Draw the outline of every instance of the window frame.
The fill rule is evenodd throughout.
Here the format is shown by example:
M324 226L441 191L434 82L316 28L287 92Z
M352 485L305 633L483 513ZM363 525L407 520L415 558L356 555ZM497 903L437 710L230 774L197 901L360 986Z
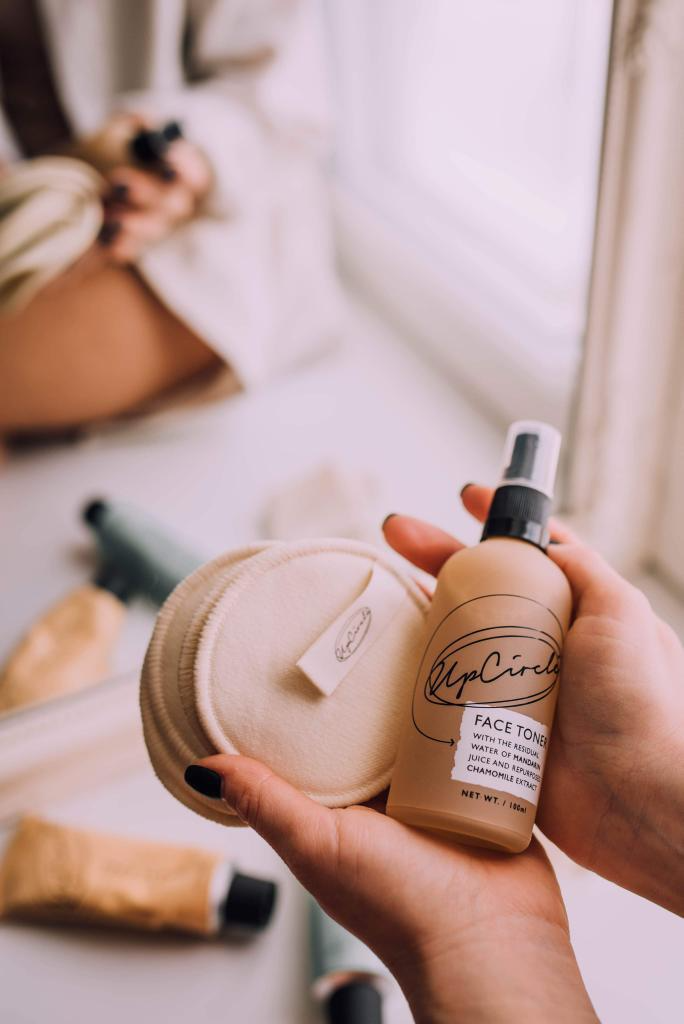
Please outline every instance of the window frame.
M684 103L684 65L680 59L684 35L680 6L671 0L616 0L612 43L594 261L582 371L579 379L565 490L567 504L581 531L621 572L635 579L644 573L680 595L684 564L675 565L676 554L663 545L663 528L670 528L681 488L684 459L677 459L675 422L683 396L684 351L684 305L680 296L684 270L684 141L681 131L681 110ZM678 556L684 558L684 545L678 545Z

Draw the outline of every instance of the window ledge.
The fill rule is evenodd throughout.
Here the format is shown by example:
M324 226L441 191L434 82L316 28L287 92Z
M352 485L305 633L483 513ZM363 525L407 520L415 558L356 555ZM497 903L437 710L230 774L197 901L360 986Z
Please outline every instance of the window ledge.
M519 418L540 418L563 428L568 414L580 354L574 327L563 338L554 339L552 353L539 341L543 331L514 301L507 302L495 287L489 295L468 285L469 268L464 266L462 275L429 259L413 245L410 236L362 201L351 189L339 182L332 193L341 270L354 289L392 326L478 402L500 424Z

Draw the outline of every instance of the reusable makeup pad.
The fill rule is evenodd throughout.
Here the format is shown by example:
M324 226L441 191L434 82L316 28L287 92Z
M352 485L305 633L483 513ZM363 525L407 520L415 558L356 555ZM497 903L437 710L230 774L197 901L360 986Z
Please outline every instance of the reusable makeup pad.
M197 795L183 781L186 765L216 752L238 753L256 757L324 806L343 806L368 800L388 786L407 705L410 700L429 601L422 589L383 552L363 543L339 538L314 541L270 542L227 553L195 571L177 587L160 611L141 675L141 706L145 738L153 767L164 786L185 805L205 817L228 825L241 823L225 803Z

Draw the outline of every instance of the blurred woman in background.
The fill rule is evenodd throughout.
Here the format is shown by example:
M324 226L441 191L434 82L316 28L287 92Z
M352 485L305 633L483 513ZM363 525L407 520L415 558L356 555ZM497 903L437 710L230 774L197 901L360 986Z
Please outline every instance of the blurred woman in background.
M5 0L0 6L0 169L43 154L71 154L89 162L105 175L104 222L97 246L21 308L0 319L0 433L43 431L75 426L132 411L190 384L193 392L229 394L314 351L335 328L336 293L321 165L325 152L327 114L320 48L313 16L304 0L21 0ZM181 122L184 136L171 144L163 165L148 169L130 162L128 141L142 125L155 126L171 119Z

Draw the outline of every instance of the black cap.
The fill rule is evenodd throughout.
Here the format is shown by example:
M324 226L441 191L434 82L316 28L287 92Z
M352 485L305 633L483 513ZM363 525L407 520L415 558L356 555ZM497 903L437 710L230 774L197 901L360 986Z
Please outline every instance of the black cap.
M330 1024L382 1024L382 997L376 986L369 981L355 980L336 989L328 1000L327 1013Z
M162 159L172 142L182 136L182 129L178 121L170 121L157 130L143 129L136 133L131 140L129 145L131 153L135 159L144 164L154 163Z
M490 537L509 537L523 540L545 549L548 543L548 530L547 526L552 500L544 493L523 485L504 485L496 488L480 540L485 540Z
M234 927L254 931L262 930L269 922L273 912L277 891L276 883L235 872L225 902L219 910L224 927L229 929Z
M106 501L102 499L93 499L82 509L82 517L85 522L92 526L96 526L101 522L102 518L106 511L107 507Z
M175 121L170 121L163 125L160 132L163 137L169 144L181 137L183 134L182 128L179 122L174 120Z
M516 435L510 461L504 472L504 480L517 480L521 478L532 479L539 443L539 434L531 432L522 432Z

